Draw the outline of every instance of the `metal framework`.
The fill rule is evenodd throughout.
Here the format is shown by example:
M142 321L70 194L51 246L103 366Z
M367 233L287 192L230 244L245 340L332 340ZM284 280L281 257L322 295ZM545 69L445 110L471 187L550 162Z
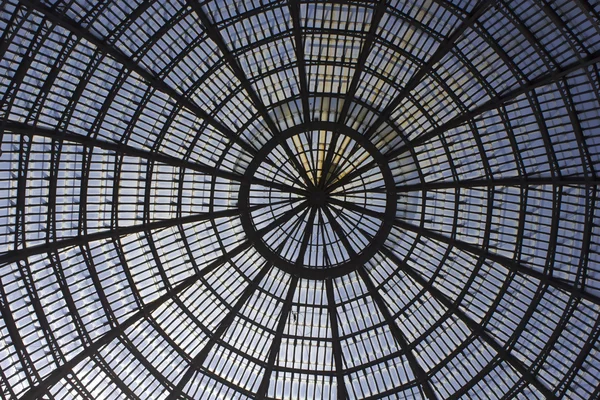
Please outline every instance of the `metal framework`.
M600 157L600 6L596 1L500 0L460 1L180 0L97 1L0 0L0 399L203 399L226 398L275 399L534 399L588 399L600 396L600 230L598 201Z

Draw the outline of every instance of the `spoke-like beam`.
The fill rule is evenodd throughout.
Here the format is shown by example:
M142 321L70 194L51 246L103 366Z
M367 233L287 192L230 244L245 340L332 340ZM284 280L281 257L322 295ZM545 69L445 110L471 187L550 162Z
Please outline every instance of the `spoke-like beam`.
M528 93L536 89L553 83L561 80L570 74L588 66L600 63L600 51L591 54L590 56L570 64L562 68L543 75L504 94L495 97L483 104L469 111L459 115L447 122L417 137L410 142L394 150L384 154L386 160L392 160L396 158L412 148L421 145L434 138L464 124L470 120L475 118L486 112L496 109L514 100L520 96ZM331 185L327 190L332 191L336 188L344 185L363 173L376 166L376 162L371 162L357 169Z
M73 237L66 238L45 244L28 247L21 249L7 252L0 255L0 265L4 265L13 262L26 259L31 256L56 251L60 249L76 246L84 245L88 243L112 238L116 238L132 234L161 229L168 228L180 225L205 221L218 218L228 217L232 217L240 214L240 209L236 209L217 211L210 213L204 213L196 214L179 218L168 219L122 227ZM258 207L265 207L264 204Z
M228 313L221 321L200 352L195 356L187 370L175 388L168 396L166 400L173 400L179 398L185 386L193 377L195 372L199 370L213 348L231 326L242 308L258 288L260 283L264 278L272 267L269 262L265 262L251 282L247 286Z
M67 16L59 13L37 0L19 0L26 6L44 15L47 19L83 39L89 42L95 46L97 50L109 56L131 71L142 77L146 82L157 90L167 95L200 118L204 120L230 140L236 143L249 154L256 155L257 150L241 139L229 128L217 120L195 103L181 94L150 72L145 69L120 50L94 35L89 31L83 28L73 20Z
M343 104L337 122L343 125L345 123L350 107L354 98L368 57L370 53L375 40L379 24L385 12L387 4L387 0L379 0L375 8L368 32L367 33L364 41L355 67L353 76L344 98ZM335 175L334 171L336 171L338 166L333 164L334 153L337 148L337 143L339 139L339 132L333 132L333 136L326 155L323 165L323 169L319 186L324 189L331 181ZM338 153L343 155L345 148L340 148Z
M322 189L326 189L329 183L333 178L338 166L333 164L334 153L338 150L337 145L339 138L339 133L334 131L331 141L328 146L327 152L325 158L323 162L320 180L317 182L319 187ZM343 149L339 149L339 153L343 153Z
M206 32L209 38L216 44L228 65L231 69L259 113L271 131L274 137L278 138L280 131L268 112L263 102L252 86L248 78L239 64L237 60L227 46L220 32L211 20L206 14L197 0L186 0L189 7L194 10ZM298 161L285 140L278 140L284 150L288 156L289 160L308 186L312 185L311 181L306 171Z
M35 126L19 122L9 121L5 122L0 122L0 128L3 133L11 133L23 135L36 136L71 142L88 147L94 147L133 157L137 157L166 164L172 166L176 166L227 179L237 181L242 181L243 176L229 171L220 170L216 168L198 163L187 162L179 158L164 154L149 151L137 148L121 143L108 141L90 137L66 131L59 131L51 128Z
M195 371L199 370L212 349L231 325L238 314L241 308L256 290L260 282L272 267L271 262L266 262L259 272L224 318L211 336L209 340L200 352L195 356L186 372L175 389L169 395L167 399L174 399L178 398L188 381L192 378ZM257 240L269 231L276 227L284 224L307 207L304 203L287 211L280 217L270 223L270 224L258 231L256 237L250 238L253 242Z
M379 0L374 10L373 16L360 53L357 61L352 79L344 98L344 102L337 123L344 124L349 111L350 106L358 88L361 78L362 73L376 37L380 22L385 12L387 4L387 0Z
M332 181L332 183L325 188L328 193L332 193L336 189L345 185L351 182L358 177L371 170L377 167L377 164L374 160L358 168L344 176L336 181ZM387 161L389 159L385 158L383 159Z
M321 208L327 217L331 226L351 257L356 257L356 252L348 240L347 235L337 220L331 212L327 206Z
M260 400L264 399L268 392L271 374L273 372L277 356L279 353L281 345L283 333L290 313L291 312L294 295L298 285L299 277L292 275L290 279L289 288L280 315L275 335L270 348L267 363L259 389L257 391L255 399Z
M382 212L372 210L365 207L352 202L347 201L338 199L330 196L328 200L331 203L343 208L346 208L352 211L370 216L376 218L383 220L385 217L384 213Z
M385 155L387 159L392 159L405 152L409 147L415 147L423 144L428 141L477 117L486 112L494 110L511 101L538 88L552 84L561 80L568 75L576 71L594 64L600 63L600 52L596 52L587 57L573 63L532 80L525 84L502 95L492 98L485 103L467 112L457 116L446 123L439 126L419 136L405 146L391 152Z
M590 354L600 339L600 317L596 316L596 321L589 331L589 335L584 345L581 349L576 359L569 365L566 373L557 386L558 393L561 398L572 385L573 381L577 378L577 375L581 370L584 363L589 360ZM589 399L598 398L597 396L593 396Z
M585 186L587 187L600 185L600 180L593 178L566 176L568 177L514 177L484 180L439 181L405 185L396 187L396 193L404 193L416 191L425 191L449 189L491 188L508 186L511 187L531 187L548 185L559 186ZM356 192L350 191L345 193L347 194Z
M441 291L434 286L429 284L429 282L413 269L397 257L394 253L384 246L381 251L389 259L412 279L429 292L433 298L434 298L447 308L452 310L455 316L459 319L476 335L483 341L489 345L499 356L509 364L548 399L558 399L553 392L552 392L531 373L523 363L501 345L487 332L485 327L480 325L463 312L459 307L455 307L453 301Z
M306 125L311 121L309 95L309 88L307 80L306 63L304 53L304 40L302 35L302 31L300 15L300 0L290 0L288 4L291 16L293 28L295 53L297 64L298 80L300 87L300 94L303 110L303 121Z
M198 163L188 161L172 156L136 148L122 143L110 142L96 138L89 137L66 131L59 131L48 128L34 126L18 122L10 121L0 122L0 136L5 133L10 133L23 135L44 137L62 141L67 141L91 148L98 148L127 156L143 158L143 159L168 165L187 169L237 182L243 182L244 176L239 174ZM251 183L301 195L305 195L305 191L299 189L289 185L278 183L274 181L251 177Z
M326 239L334 239L330 237L330 231L326 231L325 226L325 221L324 216L322 210L319 210L317 214L318 222L317 224L320 235L326 243ZM324 265L332 265L328 251L328 246L323 246L323 255Z
M74 367L85 359L93 356L105 345L109 343L124 332L127 329L143 318L150 316L152 312L166 302L170 300L199 280L199 279L246 250L261 237L279 225L284 223L306 207L302 205L288 211L268 225L260 229L254 237L250 237L245 241L229 252L224 254L220 257L202 269L197 273L187 278L157 299L148 303L141 309L121 324L114 327L107 333L96 341L92 343L84 350L75 356L66 363L52 372L38 384L30 389L22 398L24 400L32 400L37 398L44 394L47 389L71 373ZM141 230L146 230L148 225L142 225Z
M245 73L235 57L227 46L220 32L202 8L197 0L186 0L187 5L192 9L199 19L203 28L208 36L216 45L235 76L241 84L244 90L254 105L261 115L271 131L275 134L279 131L270 117L263 102L255 91Z
M386 321L393 336L400 347L404 352L410 366L418 382L422 387L426 397L430 400L437 400L438 398L433 389L427 375L419 363L403 333L393 318L389 309L381 295L376 288L364 266L361 266L357 271L364 282L370 296L376 304L384 319Z
M417 87L438 62L442 60L452 49L458 39L462 36L465 31L473 26L482 14L490 8L497 0L481 0L461 22L459 26L446 38L440 44L434 53L427 62L423 64L419 70L413 75L394 99L386 107L381 113L378 118L364 135L369 138L374 134L382 123L391 116L394 111L410 93L413 90Z
M90 248L87 244L81 247L81 255L87 268L94 290L94 294L97 296L109 326L113 327L118 325L118 318L115 314L103 286ZM120 389L127 398L136 399L140 399L133 391L108 364L102 355L96 353L95 362L106 374L110 381L114 382L116 386ZM59 368L62 368L63 363ZM69 379L68 375L66 378Z
M521 275L528 276L538 280L545 284L564 291L576 297L583 298L600 306L600 298L580 288L573 285L569 282L543 273L527 267L516 261L501 255L479 247L475 245L451 238L437 232L407 223L401 220L397 219L393 223L398 227L416 233L437 241L457 248L461 250L475 255L484 257L500 264L510 270L518 273Z
M170 291L158 298L150 302L122 323L114 327L108 332L83 350L57 369L53 371L37 385L24 394L21 400L33 400L40 397L51 387L70 374L79 363L93 356L100 351L101 348L111 342L139 321L149 316L162 305L190 287L202 277L219 267L232 258L238 255L247 249L252 244L248 241L243 243L228 253L220 257L201 270L200 273L188 277Z
M296 262L297 267L303 264L308 245L312 236L313 232L314 222L316 217L317 207L311 207L307 222L304 231L300 248Z
M576 297L585 299L594 303L600 305L600 298L595 295L575 286L568 282L532 269L527 267L516 261L472 244L448 237L440 233L419 226L413 225L399 219L394 219L394 225L402 229L416 233L433 240L450 245L464 251L478 256L482 256L498 263L510 270L518 273L521 275L532 277L539 280L545 284L564 291ZM344 201L330 197L329 202L356 212L371 216L380 219L384 218L384 214L376 211L374 211L350 202Z
M338 317L336 307L335 297L332 279L326 279L327 308L329 317L331 331L332 347L334 361L337 386L337 400L344 400L348 398L346 386L344 379L344 369L340 339Z

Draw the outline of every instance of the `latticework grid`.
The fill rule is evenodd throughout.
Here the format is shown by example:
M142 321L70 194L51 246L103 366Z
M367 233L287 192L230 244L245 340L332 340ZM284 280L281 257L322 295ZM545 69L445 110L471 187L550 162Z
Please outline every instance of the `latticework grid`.
M591 399L600 397L600 230L598 198L600 159L600 3L596 0L221 1L173 0L0 0L0 398L5 399L234 399L513 399Z

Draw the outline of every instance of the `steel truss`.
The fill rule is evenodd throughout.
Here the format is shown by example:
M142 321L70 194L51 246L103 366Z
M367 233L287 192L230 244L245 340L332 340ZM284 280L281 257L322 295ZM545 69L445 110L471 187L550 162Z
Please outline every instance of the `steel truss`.
M0 17L0 90L0 178L2 182L0 276L1 346L0 399L89 398L105 395L88 375L99 373L108 388L137 400L168 392L168 399L243 395L258 399L297 397L378 398L395 395L458 399L482 390L498 398L541 395L548 399L598 396L599 291L597 114L600 107L600 14L587 0L567 2L482 0L466 9L446 0L413 3L284 0L223 4L186 0L184 7L155 0L133 4L8 0ZM221 349L232 356L219 361L213 356ZM199 334L206 339L200 346L189 345Z

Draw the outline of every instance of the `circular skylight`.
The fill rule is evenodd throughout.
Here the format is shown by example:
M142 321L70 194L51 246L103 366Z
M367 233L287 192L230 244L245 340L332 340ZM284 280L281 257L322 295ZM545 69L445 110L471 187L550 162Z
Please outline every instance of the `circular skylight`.
M312 123L308 132L299 126L284 132L266 144L252 161L245 173L245 182L239 192L239 204L242 210L241 220L249 238L261 238L254 241L254 246L268 260L289 273L307 278L322 279L327 277L343 275L361 266L376 253L387 238L396 214L397 203L394 178L383 156L374 145L365 141L359 133L342 127L332 128L332 124ZM259 182L252 183L257 177ZM325 129L318 130L317 125Z
M600 238L598 176L600 168L600 4L595 0L234 1L156 0L145 1L5 0L0 7L0 399L592 399L600 397Z

